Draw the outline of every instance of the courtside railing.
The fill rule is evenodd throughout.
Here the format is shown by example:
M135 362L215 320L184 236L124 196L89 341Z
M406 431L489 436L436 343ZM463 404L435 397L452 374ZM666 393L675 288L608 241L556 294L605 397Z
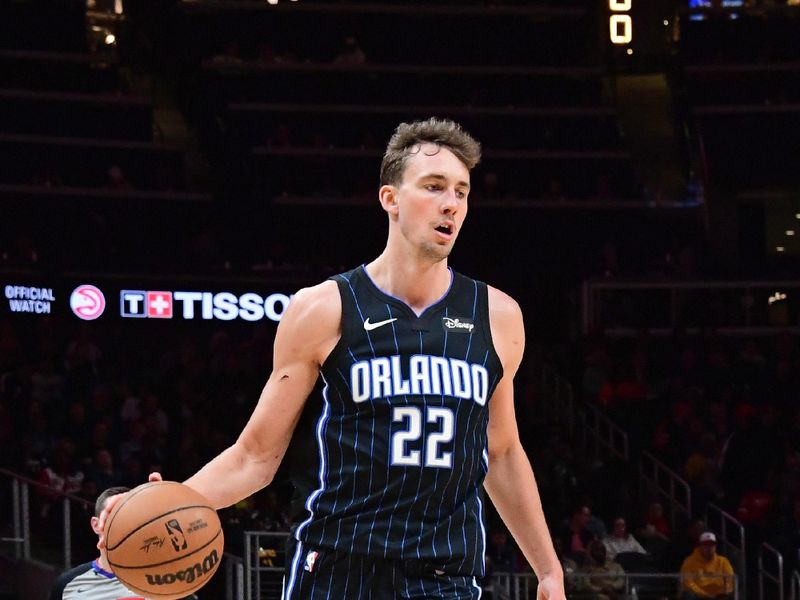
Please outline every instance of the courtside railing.
M229 553L225 552L223 565L225 576L225 600L240 600L246 597L245 591L244 562L242 558Z
M800 573L796 570L792 572L791 579L791 600L800 600Z
M246 531L244 535L243 595L236 597L245 600L281 600L282 594L284 573L287 567L285 549L289 532ZM226 588L231 587L226 582Z
M747 589L746 564L747 566L746 556L747 548L745 527L740 521L714 503L709 503L706 510L705 520L709 529L717 533L718 539L718 544L732 563L741 583L742 589Z
M800 315L796 307L787 298L800 292L800 280L702 282L696 281L645 281L627 282L602 280L584 281L582 288L582 325L584 334L600 329L609 335L630 336L644 330L657 335L669 335L679 327L690 334L709 329L709 312L706 308L713 303L721 307L713 312L714 332L725 335L766 335L788 331L799 332Z
M94 514L94 504L84 499L61 492L39 482L5 469L0 469L0 477L5 480L10 488L10 525L11 535L0 539L4 544L13 544L13 558L28 560L35 559L49 563L58 562L65 568L72 567L73 546L72 531L74 514ZM41 497L35 498L33 504L40 506L46 501L51 511L60 511L60 515L48 520L45 533L37 533L36 527L32 527L32 490ZM53 521L59 524L56 532L51 529ZM89 528L88 518L84 526ZM54 554L48 555L45 550L49 552Z
M541 372L541 383L543 412L565 424L571 436L577 436L584 448L593 450L596 454L603 453L627 461L630 457L628 434L589 402L575 402L574 386L565 378L554 371L551 367L545 366Z
M544 366L541 371L541 397L543 412L550 417L565 424L571 437L575 435L576 408L575 407L574 388L567 380L550 367Z
M693 578L704 579L712 579L717 578L725 582L725 588L732 590L733 600L740 600L740 587L736 576L721 574L717 575L704 573L695 575L675 573L625 573L611 578L604 574L577 572L565 575L565 584L568 598L572 595L583 598L586 593L610 596L622 599L655 598L679 598L685 584ZM536 597L537 579L533 573L496 573L491 578L488 585L484 589L491 592L493 600L527 600ZM599 584L613 586L613 592L603 592Z
M595 407L588 403L583 403L579 410L578 415L582 443L585 448L593 448L595 455L599 455L601 451L609 455L628 461L630 457L628 437L627 433Z
M758 560L758 578L759 600L784 600L784 570L783 557L779 551L767 543L763 543L759 551ZM768 590L765 595L765 589Z
M642 491L659 497L667 506L671 527L676 528L678 514L691 519L692 513L691 488L687 482L649 452L643 450L639 463L640 487Z

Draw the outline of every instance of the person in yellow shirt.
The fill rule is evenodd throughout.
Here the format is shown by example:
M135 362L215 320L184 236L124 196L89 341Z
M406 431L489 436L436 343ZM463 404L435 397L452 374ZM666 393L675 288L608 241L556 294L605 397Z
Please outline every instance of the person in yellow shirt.
M734 585L734 571L728 559L717 554L716 549L717 540L715 534L711 532L705 532L700 535L699 543L693 552L684 561L680 569L683 593L682 600L697 600L713 598L719 600L726 600L733 597Z

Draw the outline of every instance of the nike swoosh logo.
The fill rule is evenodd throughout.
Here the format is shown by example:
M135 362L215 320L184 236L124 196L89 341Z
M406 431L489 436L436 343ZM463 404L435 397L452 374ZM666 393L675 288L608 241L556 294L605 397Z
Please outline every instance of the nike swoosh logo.
M397 318L393 318L378 322L374 323L370 323L370 319L368 317L363 324L365 330L370 331L397 320Z

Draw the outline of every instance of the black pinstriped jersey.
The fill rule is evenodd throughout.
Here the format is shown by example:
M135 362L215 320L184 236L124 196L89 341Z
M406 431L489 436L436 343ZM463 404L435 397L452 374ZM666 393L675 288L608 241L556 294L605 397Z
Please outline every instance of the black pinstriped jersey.
M322 366L323 400L315 431L319 454L317 479L305 502L304 517L292 534L308 548L321 547L393 559L425 561L450 574L484 575L485 540L481 487L488 467L487 440L488 402L503 372L491 339L486 285L451 271L451 286L443 297L418 316L404 302L381 291L371 280L363 266L335 277L342 301L342 337Z

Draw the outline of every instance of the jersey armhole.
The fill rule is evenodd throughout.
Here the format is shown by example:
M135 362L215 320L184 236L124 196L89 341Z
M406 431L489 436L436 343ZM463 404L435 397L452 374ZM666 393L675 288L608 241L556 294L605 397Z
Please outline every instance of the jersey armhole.
M345 316L348 312L347 308L348 304L349 283L342 274L328 278L336 283L340 297L341 306L340 327L340 337L336 344L322 363L320 367L323 371L326 364L344 354L347 347L347 339L352 339L348 330L350 325Z
M503 376L503 365L494 345L491 330L491 323L489 305L488 285L482 281L478 281L478 286L480 298L479 305L479 309L481 313L480 317L488 326L481 328L487 347L489 351L491 360L495 362L498 374L498 383Z

